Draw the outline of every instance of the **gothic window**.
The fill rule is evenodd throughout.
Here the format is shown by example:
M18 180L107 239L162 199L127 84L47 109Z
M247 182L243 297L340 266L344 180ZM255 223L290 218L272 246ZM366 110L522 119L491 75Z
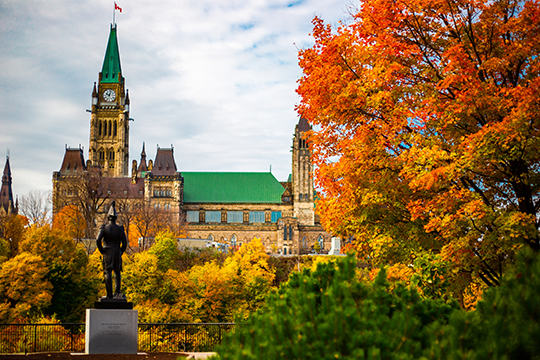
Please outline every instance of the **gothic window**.
M108 136L111 136L112 132L111 129L112 131L112 125L111 121L109 121L108 126Z
M113 136L116 137L117 135L117 121L114 122Z
M103 135L102 134L102 121L99 121L99 136Z
M292 225L290 225L289 228L289 240L292 240L293 238L293 232Z
M237 238L236 235L232 235L231 240L231 244L234 248L235 247L237 242Z
M109 160L114 160L115 156L114 150L109 150L108 157Z
M284 240L287 240L287 227L285 224L284 229Z
M317 240L319 244L321 249L324 249L324 241L322 235L319 235L318 239Z
M214 241L214 238L212 234L209 234L208 239L208 240L213 241Z
M105 152L104 150L100 150L99 153L99 159L100 161L104 161L105 159Z

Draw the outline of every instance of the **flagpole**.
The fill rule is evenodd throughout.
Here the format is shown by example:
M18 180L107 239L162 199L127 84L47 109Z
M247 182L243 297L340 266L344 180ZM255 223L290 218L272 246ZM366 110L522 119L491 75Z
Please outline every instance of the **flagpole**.
M115 18L116 6L114 6L113 9L113 26L116 26L115 22ZM116 5L115 1L114 4Z

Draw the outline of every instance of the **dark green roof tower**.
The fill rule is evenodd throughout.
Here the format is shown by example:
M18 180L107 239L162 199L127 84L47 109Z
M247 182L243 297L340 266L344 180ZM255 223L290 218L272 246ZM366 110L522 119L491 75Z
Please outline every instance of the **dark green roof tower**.
M101 72L99 73L98 84L94 84L92 96L92 109L89 154L89 159L92 165L99 165L106 176L113 177L127 177L129 172L129 95L125 87L124 77L122 75L116 25L111 25L110 33Z
M116 24L113 28L111 24L111 29L107 46L104 60L103 65L101 72L101 76L100 83L116 83L123 82L118 44L117 37L117 31Z

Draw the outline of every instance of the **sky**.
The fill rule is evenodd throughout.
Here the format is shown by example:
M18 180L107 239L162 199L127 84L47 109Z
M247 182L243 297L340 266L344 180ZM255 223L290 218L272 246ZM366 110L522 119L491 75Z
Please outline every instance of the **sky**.
M298 65L298 50L313 45L311 21L315 15L334 25L348 18L349 0L116 0L122 12L114 11L114 2L109 0L16 0L12 1L0 0L0 162L2 170L9 152L13 183L13 192L20 197L33 190L46 191L52 189L52 173L60 169L66 146L74 148L81 146L87 159L89 138L91 98L92 90L102 66L111 24L115 13L122 71L130 97L130 160L139 160L144 141L148 160L155 157L157 147L173 147L178 171L237 171L272 172L278 180L285 181L291 172L291 142L299 116L294 110L300 99L295 90L302 72Z

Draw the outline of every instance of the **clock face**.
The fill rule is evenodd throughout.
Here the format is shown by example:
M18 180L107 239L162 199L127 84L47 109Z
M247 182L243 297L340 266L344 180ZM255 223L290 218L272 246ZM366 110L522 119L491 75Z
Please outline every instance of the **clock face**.
M103 92L103 99L108 102L111 102L115 100L116 96L115 91L111 89L108 89Z

